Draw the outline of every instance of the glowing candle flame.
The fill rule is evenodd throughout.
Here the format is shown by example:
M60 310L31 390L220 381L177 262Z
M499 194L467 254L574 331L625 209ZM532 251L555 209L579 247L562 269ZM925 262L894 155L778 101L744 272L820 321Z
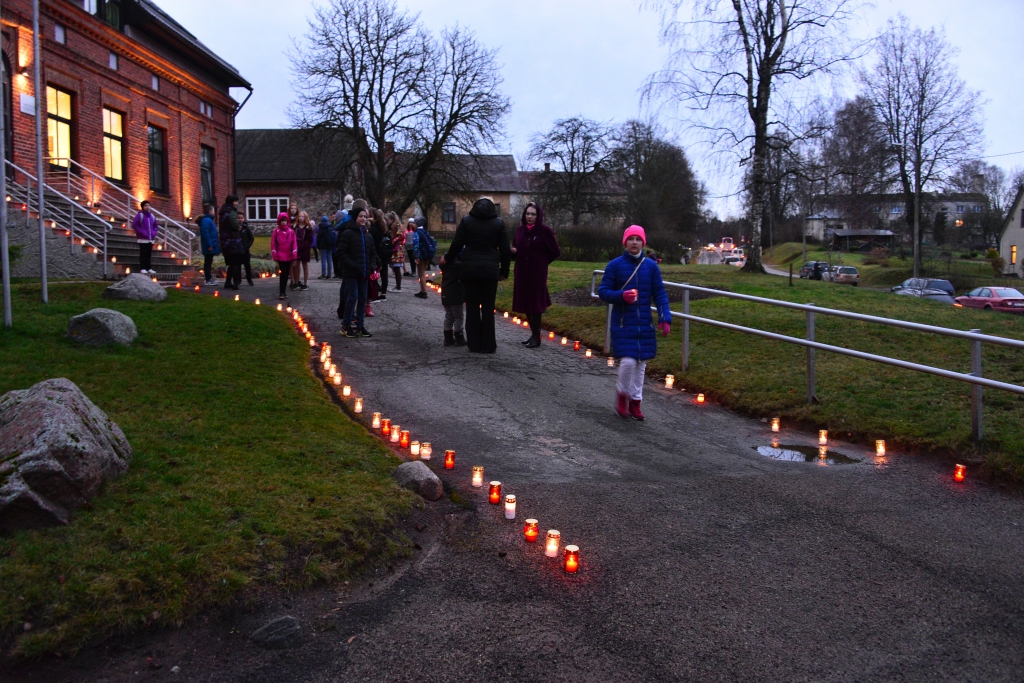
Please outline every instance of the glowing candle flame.
M552 558L557 557L560 543L560 532L557 530L548 530L546 535L545 548L545 555Z

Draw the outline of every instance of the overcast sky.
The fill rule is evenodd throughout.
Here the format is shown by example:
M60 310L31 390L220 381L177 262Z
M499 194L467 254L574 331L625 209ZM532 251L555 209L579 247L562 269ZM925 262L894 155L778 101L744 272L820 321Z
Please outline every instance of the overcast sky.
M532 133L547 129L553 120L579 114L603 121L620 121L640 115L639 90L647 76L662 64L666 50L658 43L658 17L650 11L641 11L633 0L523 0L513 3L495 0L407 0L403 5L420 14L428 28L437 30L457 22L472 29L484 44L499 48L499 63L503 65L504 91L513 100L505 150L521 157ZM863 21L854 31L867 37L900 11L918 26L945 26L949 41L959 48L960 76L988 101L985 107L986 155L1024 152L1024 0L876 0L874 8L863 12ZM285 106L295 98L285 52L294 39L302 39L313 2L304 0L283 3L266 0L157 0L160 5L219 55L235 66L254 85L254 94L238 117L238 128L286 127ZM711 174L710 166L695 152L690 152L696 168L702 171L713 195L726 195L735 189L735 180ZM989 159L1007 169L1024 165L1024 154ZM712 202L712 207L725 214L734 210L734 202L721 198Z

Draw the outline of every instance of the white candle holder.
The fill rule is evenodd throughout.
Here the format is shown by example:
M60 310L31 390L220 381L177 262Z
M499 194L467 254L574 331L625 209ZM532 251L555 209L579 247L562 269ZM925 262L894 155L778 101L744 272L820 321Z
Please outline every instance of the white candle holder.
M511 520L515 519L516 513L516 496L512 494L505 495L505 518Z
M545 555L548 557L554 558L558 556L560 543L560 531L551 529L547 531L545 543Z

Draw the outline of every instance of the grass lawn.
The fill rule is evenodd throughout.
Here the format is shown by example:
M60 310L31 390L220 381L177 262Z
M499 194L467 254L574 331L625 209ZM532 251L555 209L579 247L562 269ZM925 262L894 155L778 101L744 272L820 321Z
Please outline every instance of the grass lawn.
M823 352L817 355L817 392L821 403L812 407L805 403L805 350L801 347L694 323L691 327L691 370L681 372L681 321L674 321L672 335L659 339L659 356L648 364L649 376L677 375L676 385L703 392L729 408L757 417L783 416L784 424L827 429L864 442L886 437L893 446L922 450L939 450L984 459L989 470L1024 481L1024 396L985 389L985 440L979 447L970 440L970 392L967 384ZM665 280L725 288L730 291L966 330L976 328L995 335L1024 340L1024 316L959 309L933 302L896 296L890 293L795 279L793 287L778 276L744 274L734 267L662 265ZM968 342L819 315L816 324L817 341L964 372L970 371ZM799 337L804 335L804 313L721 298L692 301L692 314ZM544 316L545 324L598 350L604 345L605 307L575 307L555 304ZM984 376L1024 385L1024 352L986 344L984 348ZM549 287L552 292L590 286L590 271L605 264L556 262L550 270ZM499 287L498 305L507 311L511 305L511 278Z
M129 473L108 483L89 509L77 510L69 526L22 533L0 540L0 639L3 650L25 656L72 651L98 634L127 631L153 623L178 624L205 606L227 601L244 589L271 586L294 588L346 576L376 562L385 562L409 549L404 538L394 532L394 519L414 505L414 496L395 487L389 473L399 462L386 448L337 409L308 368L309 348L272 307L258 307L171 290L167 301L158 304L101 300L102 283L50 285L50 305L40 305L38 285L19 285L14 289L15 330L0 332L0 392L26 388L46 378L69 377L124 430L135 452ZM95 307L115 308L133 317L141 335L131 347L94 349L76 346L63 337L68 317Z

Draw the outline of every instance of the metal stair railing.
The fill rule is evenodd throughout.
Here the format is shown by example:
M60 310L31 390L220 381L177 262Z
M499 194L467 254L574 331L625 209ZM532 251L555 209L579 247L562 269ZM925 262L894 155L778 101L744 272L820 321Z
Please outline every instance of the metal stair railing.
M51 228L56 228L58 223L66 225L69 237L69 247L73 251L76 239L93 248L97 254L101 254L103 265L103 277L107 275L108 261L107 236L111 229L110 223L93 214L69 197L45 183L44 192L50 195L49 199L55 196L62 200L65 205L51 201L45 201L43 219L51 221ZM35 175L9 161L5 160L6 166L14 172L13 178L9 178L7 185L9 198L25 205L26 219L30 218L33 211L33 200L38 201L33 193L32 186L38 182ZM18 182L18 175L25 177L25 184ZM35 211L38 216L38 203Z
M126 225L131 225L135 215L139 211L133 205L140 202L128 191L73 159L61 157L48 157L47 161L50 169L47 181L48 187L59 179L63 181L67 195L88 196L87 207L94 208L100 204L107 206L106 202L98 202L97 199L102 193L105 198L110 194L111 205L119 210L123 205ZM180 254L185 254L190 262L194 253L195 233L181 223L150 206L152 214L158 218L158 226L162 221L156 242L162 241L163 251L171 250ZM54 166L63 167L64 171L55 171Z

